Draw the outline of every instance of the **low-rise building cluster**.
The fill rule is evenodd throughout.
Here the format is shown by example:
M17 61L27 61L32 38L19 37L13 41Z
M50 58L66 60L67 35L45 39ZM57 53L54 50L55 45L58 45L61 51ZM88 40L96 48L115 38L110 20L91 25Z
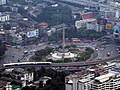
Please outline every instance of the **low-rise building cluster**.
M9 69L1 70L0 73L0 90L5 90L3 89L8 90L21 90L21 88L27 86L28 84L28 87L31 83L29 82L32 82L34 79L34 73L33 72L29 72L23 69L19 68L17 69Z
M66 90L119 90L120 88L120 64L118 63L107 63L107 65L101 65L89 68L86 71L85 70L83 74L82 72L80 73L72 74L68 76L66 76L65 81Z

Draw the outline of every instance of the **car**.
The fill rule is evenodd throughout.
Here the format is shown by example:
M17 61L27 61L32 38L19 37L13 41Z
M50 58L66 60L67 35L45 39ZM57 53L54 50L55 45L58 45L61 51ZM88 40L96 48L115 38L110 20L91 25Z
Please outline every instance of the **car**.
M96 51L98 51L98 48L96 48Z
M118 50L119 55L120 53L120 51Z
M38 51L34 49L33 52L34 52Z
M28 53L27 49L25 52L24 50L24 54L28 54Z
M101 57L96 58L99 60L101 60Z
M53 46L53 44L50 44L50 46Z
M110 56L110 53L107 53L107 56Z

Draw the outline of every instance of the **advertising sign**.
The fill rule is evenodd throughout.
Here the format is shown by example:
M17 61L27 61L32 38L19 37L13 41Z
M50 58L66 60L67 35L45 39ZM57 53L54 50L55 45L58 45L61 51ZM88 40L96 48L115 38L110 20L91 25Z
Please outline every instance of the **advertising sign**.
M35 31L31 31L27 32L27 36L28 38L33 37L37 37L38 35L38 30L33 30Z
M113 28L112 24L111 23L107 23L106 26L107 31L108 30L112 30Z
M114 31L114 32L118 33L119 31L119 27L120 26L116 25L113 27Z
M82 15L82 18L83 20L92 18L92 13L86 13Z

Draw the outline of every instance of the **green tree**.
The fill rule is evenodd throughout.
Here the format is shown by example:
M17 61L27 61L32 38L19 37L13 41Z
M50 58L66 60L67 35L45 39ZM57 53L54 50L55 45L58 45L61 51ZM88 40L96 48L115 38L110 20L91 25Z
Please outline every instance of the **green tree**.
M38 73L39 77L46 76L51 77L51 79L46 82L46 85L44 85L44 88L42 82L40 82L40 87L36 90L65 90L65 85L64 81L66 75L68 75L63 72L58 72L52 69L48 68L49 69L42 68L38 71L35 72ZM27 89L26 88L26 90L27 90Z
M10 30L11 28L11 24L3 24L3 29L6 30Z
M2 41L0 39L0 56L3 56L4 55L6 50L7 50L6 46L2 44Z
M69 25L70 23L71 21L72 23L72 12L70 8L66 6L58 5L58 7L55 7L49 6L43 9L41 13L36 17L38 17L40 22L44 22L42 21L49 23L50 26L54 26L53 25L64 23L63 22Z
M0 6L0 12L11 12L12 11L10 7L6 7Z

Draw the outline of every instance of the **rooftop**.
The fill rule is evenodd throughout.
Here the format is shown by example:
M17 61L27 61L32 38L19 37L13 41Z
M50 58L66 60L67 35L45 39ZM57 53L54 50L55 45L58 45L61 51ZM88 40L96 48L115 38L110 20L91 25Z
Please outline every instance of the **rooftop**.
M41 26L47 26L49 24L45 22L41 22L40 25Z
M80 79L79 82L85 83L86 82L91 81L88 79Z
M97 80L101 82L103 82L107 80L109 80L109 78L115 76L115 74L113 73L107 73L109 74L102 75L98 77L95 78L95 80Z
M66 28L67 25L63 23L63 24L56 25L51 28L53 28L60 29L58 28L63 28L64 25Z

